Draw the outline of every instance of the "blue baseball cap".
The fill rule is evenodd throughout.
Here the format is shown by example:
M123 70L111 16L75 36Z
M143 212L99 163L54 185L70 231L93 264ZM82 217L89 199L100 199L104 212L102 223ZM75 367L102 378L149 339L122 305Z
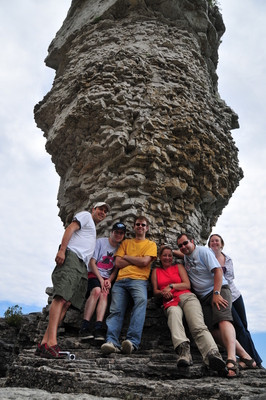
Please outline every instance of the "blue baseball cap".
M118 222L114 224L112 228L112 231L117 230L119 229L124 231L125 233L126 231L126 227L122 222Z

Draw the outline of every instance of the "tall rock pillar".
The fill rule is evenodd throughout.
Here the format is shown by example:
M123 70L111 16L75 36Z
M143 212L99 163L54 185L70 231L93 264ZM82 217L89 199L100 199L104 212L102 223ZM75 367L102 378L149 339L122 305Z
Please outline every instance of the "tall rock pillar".
M218 95L216 71L220 39L225 29L219 9L206 0L73 0L68 15L49 48L46 64L57 71L52 89L35 108L35 120L47 139L46 148L60 177L60 185L58 195L59 214L66 225L76 211L92 206L97 201L107 201L111 206L111 213L99 227L99 234L106 234L111 223L119 220L131 222L134 214L141 212L148 216L151 222L150 233L159 245L160 240L175 243L177 232L186 228L200 241L204 241L242 178L242 172L238 165L237 150L231 135L230 130L238 127L238 117Z

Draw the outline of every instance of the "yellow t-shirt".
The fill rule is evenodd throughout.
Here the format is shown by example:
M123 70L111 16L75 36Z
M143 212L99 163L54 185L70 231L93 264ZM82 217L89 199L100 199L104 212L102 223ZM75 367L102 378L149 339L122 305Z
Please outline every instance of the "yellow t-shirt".
M116 256L124 257L124 255L137 256L139 257L148 256L155 258L157 257L157 248L156 243L147 239L143 240L129 239L125 239L120 245L115 255ZM148 280L150 272L150 264L145 267L140 267L133 265L129 265L125 268L119 269L118 275L116 280L119 280L127 278L133 279L144 280Z

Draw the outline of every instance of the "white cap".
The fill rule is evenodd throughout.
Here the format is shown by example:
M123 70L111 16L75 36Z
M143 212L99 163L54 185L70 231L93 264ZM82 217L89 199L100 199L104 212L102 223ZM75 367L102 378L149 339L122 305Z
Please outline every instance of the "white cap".
M94 207L95 208L103 206L106 206L109 212L110 210L110 205L107 203L103 202L99 202L95 204Z

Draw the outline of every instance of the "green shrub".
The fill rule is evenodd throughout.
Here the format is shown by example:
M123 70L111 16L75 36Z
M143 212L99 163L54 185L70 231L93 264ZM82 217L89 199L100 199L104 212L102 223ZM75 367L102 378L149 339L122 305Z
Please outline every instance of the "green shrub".
M6 310L4 314L7 324L14 327L19 328L20 328L22 321L22 316L23 316L22 312L22 308L17 305L10 307Z

